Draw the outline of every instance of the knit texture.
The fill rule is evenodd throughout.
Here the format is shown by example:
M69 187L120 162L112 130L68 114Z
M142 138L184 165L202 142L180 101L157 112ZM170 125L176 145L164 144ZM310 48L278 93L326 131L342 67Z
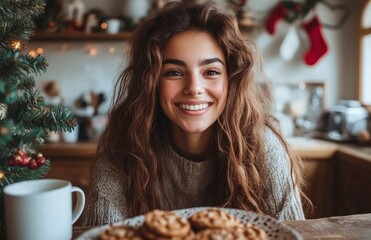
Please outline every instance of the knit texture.
M177 154L167 142L159 158L159 165L161 174L159 178L159 188L158 190L160 207L166 210L170 210L203 206L207 206L208 191L211 187L215 178L216 167L212 158L201 162L194 162L186 159ZM266 160L270 170L268 176L264 177L264 195L265 203L262 209L271 216L279 220L292 220L305 219L300 198L297 190L294 186L291 178L290 163L287 155L281 143L271 130L267 130L265 136L265 142ZM125 198L123 192L124 183L120 174L120 166L113 166L103 159L98 159L95 163L95 169L92 174L91 190L88 196L85 209L82 217L84 225L99 225L110 224L124 220L127 212Z

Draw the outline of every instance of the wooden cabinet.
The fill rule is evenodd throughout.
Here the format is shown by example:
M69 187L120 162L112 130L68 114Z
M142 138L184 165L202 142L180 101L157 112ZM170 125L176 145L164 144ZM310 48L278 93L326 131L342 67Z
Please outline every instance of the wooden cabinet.
M335 204L336 208L335 213L337 215L344 215L366 213L371 213L371 160L370 159L363 158L345 151L340 151L336 153L337 166L336 164L336 181Z
M304 191L310 199L312 201L314 209L312 214L305 217L309 218L320 218L325 217L332 216L334 212L333 198L334 188L334 160L331 156L330 158L309 158L303 159L304 171L305 179L307 184Z
M334 161L333 157L338 148L337 144L330 142L316 139L304 138L297 138L293 139L289 139L289 143L294 152L302 158L303 162L303 172L306 183L306 185L303 191L312 202L314 208L312 214L307 214L306 218L316 218L327 217L333 215L334 209L333 203L334 181Z
M75 186L79 187L87 194L89 190L89 185L91 173L91 167L94 160L95 159L96 143L79 143L75 144L69 143L49 143L42 147L40 150L44 155L47 158L51 160L52 168L44 178L51 178L64 179L69 181Z

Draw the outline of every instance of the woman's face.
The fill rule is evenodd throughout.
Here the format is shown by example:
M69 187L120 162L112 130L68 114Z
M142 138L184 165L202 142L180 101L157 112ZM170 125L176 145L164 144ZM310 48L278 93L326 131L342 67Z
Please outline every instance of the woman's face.
M161 107L166 116L171 120L172 128L179 129L185 133L201 133L208 129L218 118L225 108L228 89L226 62L223 52L213 37L208 33L196 31L190 31L178 34L170 38L163 51L163 62L162 73L159 85L159 99Z

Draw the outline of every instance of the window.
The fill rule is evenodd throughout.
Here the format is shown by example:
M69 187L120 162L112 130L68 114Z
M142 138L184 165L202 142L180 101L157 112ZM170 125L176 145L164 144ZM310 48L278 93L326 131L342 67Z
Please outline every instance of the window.
M359 87L358 96L360 101L365 105L371 108L371 0L364 0L362 8L361 16L360 20L359 45L359 77Z

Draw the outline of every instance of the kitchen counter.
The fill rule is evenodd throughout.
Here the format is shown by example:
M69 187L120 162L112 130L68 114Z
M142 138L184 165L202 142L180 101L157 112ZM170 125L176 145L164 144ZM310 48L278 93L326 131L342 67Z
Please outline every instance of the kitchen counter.
M96 153L97 142L79 142L77 143L47 143L42 146L39 150L46 156L61 157L84 157L89 156L94 157Z
M315 218L371 212L371 173L371 146L363 146L341 143L332 142L324 140L309 138L297 137L293 138L289 138L288 142L293 151L303 159L304 178L308 184L303 190L313 203L315 207L313 214L307 216L310 218ZM48 143L39 149L47 158L51 160L52 168L46 176L48 178L66 179L74 185L83 189L86 194L89 190L92 164L95 158L97 142L79 142L77 143Z
M320 159L326 159L331 157L339 149L339 145L335 143L323 140L307 138L298 137L296 138L289 138L288 142L292 149L303 158ZM64 156L67 157L72 156L76 157L93 156L95 155L97 144L96 142L79 142L77 143L48 143L43 146L40 150L45 156L55 156L60 157ZM370 152L371 154L371 147Z
M318 159L328 159L332 157L338 149L339 148L338 144L331 142L323 140L311 138L298 137L294 137L292 138L288 138L287 141L294 152L303 158Z

